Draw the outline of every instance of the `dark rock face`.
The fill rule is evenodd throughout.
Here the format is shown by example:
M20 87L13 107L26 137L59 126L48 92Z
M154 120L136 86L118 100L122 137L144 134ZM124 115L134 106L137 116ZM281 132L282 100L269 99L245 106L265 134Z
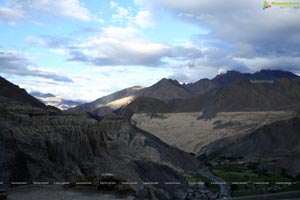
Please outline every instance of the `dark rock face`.
M199 164L198 161L188 154L167 145L155 137L130 125L127 119L116 117L107 117L103 119L96 118L84 113L60 112L39 106L35 107L29 102L25 104L11 98L0 97L0 179L8 182L13 181L24 181L28 182L37 181L73 181L84 180L89 177L98 177L103 173L113 173L122 180L142 182L147 180L147 173L151 173L155 175L157 179L163 176L168 176L168 170L162 172L160 167L166 169L170 169L170 175L175 181L185 179L182 173L186 170L192 171L196 170ZM162 194L170 199L177 199L178 196L160 186L135 185L133 188L137 195L146 194L141 191L151 190L147 197L152 193ZM137 170L143 162L147 163L150 162L152 167L147 172L143 173ZM183 192L187 189L187 184L182 184L177 190ZM174 177L174 170L179 175ZM25 95L26 100L31 98Z
M285 110L296 110L300 108L300 80L297 75L289 72L274 70L262 70L253 74L246 74L234 71L230 71L225 74L216 76L213 80L206 79L202 79L194 83L181 85L177 82L173 80L164 79L152 86L139 91L140 93L144 93L145 97L150 95L144 91L152 91L157 90L161 92L154 94L162 94L164 90L166 95L168 92L177 91L178 96L170 95L169 98L158 98L160 95L152 97L164 101L167 105L169 112L191 112L202 111L203 115L202 118L211 118L218 112L247 111L262 111ZM189 94L184 93L188 90Z
M171 112L171 110L169 106L163 102L157 99L146 97L142 97L139 97L125 107L120 109L115 112L116 113L126 118L130 118L134 113L146 113L150 115L155 115L155 114Z
M21 118L21 123L15 120L11 121L5 121L1 120L1 125L0 140L5 144L5 151L1 151L1 156L6 161L2 165L0 177L5 180L16 181L53 181L62 180L73 181L85 179L85 177L98 176L102 173L109 172L115 174L125 180L130 181L144 181L147 173L158 174L153 179L161 177L162 173L158 167L156 171L148 171L143 174L135 172L136 161L151 161L155 165L162 165L166 168L170 169L170 174L173 168L184 170L192 170L196 169L198 163L191 156L164 144L156 138L152 138L129 125L127 120L119 119L107 119L99 122L86 116L46 116L30 117L25 116ZM183 161L178 161L179 157ZM184 179L181 174L180 179Z
M192 94L197 95L206 94L204 93L208 92L213 89L219 86L219 84L214 82L214 81L207 79L202 79L194 83L186 84L183 85L186 89L192 93Z
M92 114L99 116L105 116L105 115L113 112L114 110L114 109L108 106L103 106L99 108L98 108L93 111L92 110Z
M7 195L3 193L0 193L0 200L7 200Z
M145 161L137 161L135 162L136 166L136 170L140 175L145 174L145 180L149 182L158 182L158 183L163 191L168 191L162 195L162 194L155 191L151 192L150 191L150 196L154 197L157 199L170 199L171 196L168 194L172 194L175 196L182 197L179 199L184 199L185 194L187 193L182 193L179 183L186 185L188 184L186 179L185 179L179 174L175 170L171 169L164 165L158 165L154 163ZM163 183L170 183L174 185L170 186ZM175 179L177 183L174 184ZM157 173L160 172L160 174Z
M272 83L255 83L248 81L242 81L232 85L223 88L218 91L216 96L212 98L213 103L210 103L209 107L213 107L219 111L236 111L240 110L244 111L273 110L283 110L287 109L293 110L299 107L300 93L300 79L287 79L286 78L277 80Z
M23 103L28 104L33 106L42 108L46 108L46 106L44 104L28 94L26 91L11 83L4 79L5 78L0 77L0 96L16 100Z
M201 155L205 155L211 158L224 156L227 157L241 157L257 159L261 159L265 161L270 160L272 161L268 167L279 171L283 168L287 170L289 174L296 175L300 172L300 128L300 117L293 118L293 119L275 122L273 124L262 127L251 133L247 134L244 136L236 136L220 140L210 144L203 148Z
M289 79L285 78L270 82L261 82L241 81L228 85L217 88L203 95L186 100L174 100L167 102L173 111L180 112L184 112L201 111L212 114L218 112L250 111L265 111L288 110L296 110L300 108L300 79Z
M246 80L275 80L283 78L288 78L292 79L294 78L298 78L300 77L290 72L278 70L262 70L252 74L248 73L241 73L237 71L227 71L226 73L218 75L213 79L212 78L212 82L213 82L220 85L225 85L230 84L237 81Z
M151 86L142 90L138 91L136 95L139 96L143 96L153 98L166 102L169 100L174 99L183 99L190 98L194 95L188 91L185 87L175 80L169 79L165 79L165 78Z

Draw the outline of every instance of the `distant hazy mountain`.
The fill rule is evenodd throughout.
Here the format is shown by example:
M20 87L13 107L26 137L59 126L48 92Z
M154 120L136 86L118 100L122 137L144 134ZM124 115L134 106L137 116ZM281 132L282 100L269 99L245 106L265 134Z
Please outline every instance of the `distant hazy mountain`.
M78 101L63 99L62 97L56 96L50 93L42 93L38 92L34 91L36 92L31 92L30 95L31 95L38 99L45 104L48 105L56 107L62 110L66 110L75 107L84 103L83 101Z
M54 97L56 96L50 93L43 93L35 91L31 92L30 91L30 95L31 95L37 98L45 98Z

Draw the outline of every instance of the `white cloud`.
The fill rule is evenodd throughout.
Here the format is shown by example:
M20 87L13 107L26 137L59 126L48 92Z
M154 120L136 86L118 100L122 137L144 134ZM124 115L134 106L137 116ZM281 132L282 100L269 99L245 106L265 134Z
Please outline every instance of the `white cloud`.
M116 9L116 14L113 14L112 17L112 21L115 22L121 22L121 23L125 21L127 21L127 20L130 16L130 8L125 8L121 6L120 6L115 2L111 1L113 2L110 2L110 7L114 9Z
M117 38L112 38L100 37L98 38L91 39L83 43L76 46L81 54L73 54L72 61L79 61L88 62L98 66L121 65L159 65L161 64L161 56L166 54L169 50L169 47L158 43L153 43L146 41L134 39L128 40L121 40Z
M117 27L108 27L103 29L100 35L90 38L88 38L79 44L75 44L70 47L71 56L70 61L76 61L83 62L99 66L144 66L157 67L169 63L169 61L182 61L201 57L201 49L199 48L188 46L176 46L159 43L150 41L143 37L143 34L131 26L123 28Z
M139 11L134 19L134 22L139 26L143 28L148 28L154 26L154 23L153 16L152 16L150 11L148 10L142 10L140 11Z
M26 38L26 42L33 43L31 44L36 44L42 46L46 46L47 42L46 43L45 39L41 38L42 37L29 36Z
M15 9L7 7L0 6L0 20L4 21L13 22L17 20L25 17L24 11L23 11L19 9Z
M107 26L109 27L102 28L101 31L101 37L109 38L113 38L121 40L130 40L138 38L143 38L143 33L137 29L131 26L123 27L111 26Z
M194 38L194 42L201 45L205 49L203 57L193 61L191 59L191 66L210 66L216 69L235 69L243 71L252 71L264 68L290 70L299 74L299 60L300 52L299 48L300 42L300 23L299 19L300 9L296 9L290 8L282 9L274 7L266 10L262 10L263 1L251 1L243 0L232 2L228 2L228 0L221 0L214 2L207 0L188 0L184 1L178 0L139 0L138 3L151 10L152 13L169 11L175 19L194 24L199 26L200 28L208 30L208 34L199 34L198 38Z
M25 1L11 0L7 0L7 6L0 6L0 20L4 22L16 22L20 20L31 20L35 21L36 18L45 17L62 17L79 20L86 21L91 20L92 16L88 9L78 0L66 0L62 1L42 0L31 0Z
M85 8L83 4L78 0L74 0L54 1L47 0L41 1L41 0L38 2L44 2L44 4L42 7L44 8L45 12L51 14L61 16L78 19L80 20L87 21L91 19L91 15L87 8ZM53 10L51 10L56 8L58 10L57 11L53 13ZM54 3L52 2L56 2L56 4Z
M264 57L244 58L233 58L235 59L249 67L252 71L253 72L257 71L263 68L266 69L279 69L289 71L291 71L298 74L300 73L300 65L299 67L300 60L300 56L296 57L286 56L276 56L272 57Z
M49 51L58 55L60 55L67 56L69 53L70 52L66 49L50 49Z
M70 38L64 37L58 37L48 35L44 35L40 36L27 36L25 41L31 44L42 46L52 49L58 48L62 46L66 46L70 41Z

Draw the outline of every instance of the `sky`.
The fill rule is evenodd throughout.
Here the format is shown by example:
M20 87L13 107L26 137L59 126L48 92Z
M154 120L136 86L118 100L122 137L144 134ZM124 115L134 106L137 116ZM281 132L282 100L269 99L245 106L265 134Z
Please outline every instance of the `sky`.
M276 6L263 10L263 0L184 0L66 0L62 1L48 0L0 0L0 75L30 92L35 91L57 95L67 99L90 101L124 88L138 85L143 86L149 86L163 78L169 78L176 79L181 82L194 82L202 78L211 78L220 73L230 70L237 70L243 72L253 72L263 69L274 69L287 70L300 75L300 8L281 8Z

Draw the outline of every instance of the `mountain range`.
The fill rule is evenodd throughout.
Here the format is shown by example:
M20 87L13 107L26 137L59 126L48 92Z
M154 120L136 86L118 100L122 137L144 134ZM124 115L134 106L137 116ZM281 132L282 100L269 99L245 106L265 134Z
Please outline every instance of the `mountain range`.
M62 110L67 110L74 107L78 106L84 103L83 101L78 101L65 99L59 96L56 96L50 93L43 93L35 91L31 92L30 91L30 95L36 98L42 102L43 103L50 106L54 106Z
M238 81L231 84L222 86L214 89L202 95L186 100L176 100L169 102L169 104L174 112L184 112L201 111L208 116L216 114L218 112L248 111L267 111L290 110L296 110L300 108L300 79L295 79L281 78L283 79L278 79L271 82L265 82L263 81L255 82L247 80Z
M166 104L169 108L168 112L182 112L203 111L207 116L214 115L214 113L224 111L238 111L271 110L294 109L299 106L298 100L299 94L299 76L290 72L275 70L262 70L253 74L247 73L242 73L235 71L229 71L226 73L218 75L212 79L202 79L194 83L186 84L180 84L177 80L163 79L151 86L146 88L138 87L128 88L98 99L92 102L78 106L71 110L80 110L92 113L96 115L103 116L114 111L122 109L132 109L133 104L126 108L127 105L134 101L139 97L147 97L142 100L143 104L148 98L160 101L159 105ZM136 101L134 105L140 107Z
M92 102L81 105L76 107L70 110L80 110L88 112L101 116L103 116L116 110L127 105L139 97L147 97L157 99L161 101L166 102L173 99L188 98L192 98L193 94L185 88L185 87L175 80L167 79L164 78L155 84L149 87L145 88L139 86L135 86L130 88L127 88L109 95L100 98Z
M275 80L283 78L288 78L292 79L295 78L299 78L299 76L290 72L286 71L278 70L263 70L253 73L254 74L248 73L241 73L237 71L235 71L231 70L233 71L228 71L225 73L220 74L215 77L212 81L218 84L223 85L229 84L237 81L246 80Z
M164 184L150 185L131 185L125 188L119 185L112 189L113 192L127 192L141 199L183 199L190 187L186 177L186 173L195 173L204 161L222 158L244 158L245 162L255 162L264 157L265 162L258 163L260 167L278 171L284 169L290 175L294 176L300 173L299 166L299 142L300 123L299 119L300 103L300 79L297 75L283 71L262 70L253 74L248 74L232 71L219 75L212 79L202 79L194 83L182 84L175 80L163 79L149 87L134 86L100 98L90 103L86 103L66 111L62 111L53 106L47 106L40 100L49 98L56 98L51 94L33 93L39 100L31 96L24 90L0 77L0 180L8 181L65 181L92 180L96 185L103 173L114 174L114 178L120 181L180 182L182 184L168 187ZM195 127L201 127L194 132L195 136L185 141L187 145L199 140L194 138L209 138L209 143L195 144L197 151L192 154L179 149L176 142L183 139L189 130ZM162 135L140 128L137 114L144 115L146 126L152 123L151 119L155 119L159 124L159 131ZM171 135L181 125L180 120L188 121L179 131L171 143L164 135L168 131L163 119L172 118L170 125ZM251 119L250 115L255 117L260 115L267 119L263 124ZM208 130L203 137L200 129ZM132 120L132 116L137 116L135 124ZM10 185L4 184L0 187L10 187ZM217 131L209 131L208 126ZM221 133L216 137L210 134ZM283 120L278 120L281 116L285 116ZM243 119L236 120L238 115ZM200 126L195 126L198 120Z
M130 118L135 114L144 113L150 116L147 123L138 120L133 123L146 123L147 130L151 132L152 117L165 118L170 115L174 115L174 120L182 114L179 113L192 113L199 112L199 119L215 121L216 124L221 123L221 125L215 125L216 129L226 129L233 134L225 134L215 141L207 145L196 154L201 158L205 155L213 159L226 156L230 157L244 157L249 160L265 157L273 162L267 164L270 168L279 170L285 168L291 174L295 175L300 173L298 169L299 163L291 160L298 158L297 150L299 147L300 142L296 134L300 132L299 126L292 124L298 122L298 116L289 113L298 113L300 110L300 80L298 76L289 72L279 71L264 70L252 74L243 74L238 72L232 71L216 76L213 80L203 79L191 84L181 84L173 80L163 79L147 89L151 90L158 85L163 88L166 83L168 89L172 84L172 89L176 89L177 93L183 94L188 90L188 95L183 96L170 99L165 99L139 95L138 94L135 100L115 111L116 114L125 117ZM233 122L229 121L223 125L221 121L216 120L217 113L238 113L246 119L246 115L256 115L256 113L265 113L270 122L263 125L267 127L262 127L258 124L251 124L251 121ZM167 140L163 134L167 129L162 119L160 123L161 128L155 130L161 132L161 135L155 134L167 141L173 141L172 144L175 145L174 140ZM274 121L270 119L274 116L275 120L277 113L287 113L288 118L281 121ZM255 158L253 158L254 148L263 149L263 145L267 150L258 151ZM275 130L279 123L285 128ZM260 129L264 130L265 134L256 134ZM292 143L296 145L279 146ZM290 167L286 164L290 161L292 163ZM274 144L280 145L275 149ZM278 162L274 162L274 156L277 161ZM231 125L235 129L230 129ZM186 127L186 131L191 130Z

